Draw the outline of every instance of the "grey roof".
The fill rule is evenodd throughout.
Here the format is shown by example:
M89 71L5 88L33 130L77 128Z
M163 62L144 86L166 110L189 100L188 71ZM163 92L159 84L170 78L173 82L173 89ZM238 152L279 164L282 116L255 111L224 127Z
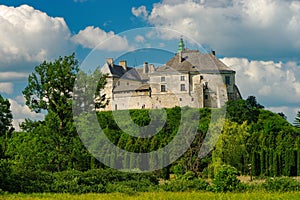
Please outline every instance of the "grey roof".
M139 75L142 80L149 80L149 74L147 73L143 73L143 68L135 68L135 69Z
M149 80L149 75L154 74L152 75L163 73L179 73L189 72L212 73L234 73L234 71L227 66L216 57L212 54L208 53L202 53L197 50L193 50L185 49L185 50L176 54L164 65L155 69L155 71L148 74L143 72L143 68L137 68L127 67L126 70L121 66L115 64L111 65L106 63L100 71L105 74L123 79L133 80L141 82L145 82ZM183 61L179 62L179 57L181 53L182 60ZM126 90L128 89L132 90L128 88L122 88Z
M124 84L119 85L115 85L113 91L116 92L134 91L146 91L144 90L148 91L150 86L148 83L146 83L138 81L131 81L130 80L129 85L122 83Z
M157 69L157 71L168 71L171 67L173 70L182 71L191 71L208 72L206 73L212 72L216 73L217 72L234 72L233 70L228 67L216 57L214 55L207 53L200 53L199 51L195 50L185 50L181 52L182 58L182 62L179 62L179 59L180 53L178 53L173 57L163 66Z
M114 64L112 65L107 64L109 63L105 63L101 70L103 74L108 74L108 76L113 76L118 77L123 79L136 80L141 80L141 78L139 74L136 70L135 68L129 67L125 70L122 66Z

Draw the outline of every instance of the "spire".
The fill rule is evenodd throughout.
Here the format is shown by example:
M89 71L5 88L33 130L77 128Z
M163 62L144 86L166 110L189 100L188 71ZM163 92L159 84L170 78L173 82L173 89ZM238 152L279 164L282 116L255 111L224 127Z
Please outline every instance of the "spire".
M178 52L182 52L185 48L184 42L182 37L181 37L179 42L178 45Z

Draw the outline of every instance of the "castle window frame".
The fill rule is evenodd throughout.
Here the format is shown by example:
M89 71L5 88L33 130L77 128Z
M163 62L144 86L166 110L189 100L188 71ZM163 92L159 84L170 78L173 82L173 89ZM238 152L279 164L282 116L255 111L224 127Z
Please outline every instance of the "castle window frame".
M185 84L180 84L180 91L186 91Z
M185 81L185 76L180 76L180 80L183 81Z
M230 85L231 79L230 81L230 76L225 76L225 83L226 85Z
M166 92L166 85L164 84L162 84L160 90L162 92Z
M165 82L165 77L163 75L161 78L161 82Z

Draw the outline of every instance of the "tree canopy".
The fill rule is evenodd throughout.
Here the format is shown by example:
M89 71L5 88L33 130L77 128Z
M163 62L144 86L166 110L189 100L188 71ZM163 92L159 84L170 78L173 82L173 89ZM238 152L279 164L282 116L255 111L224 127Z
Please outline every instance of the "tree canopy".
M295 116L294 125L298 128L300 128L300 111L298 111L296 118Z
M6 133L8 131L12 131L13 129L12 125L12 121L13 117L10 108L10 104L8 100L8 99L3 98L0 93L0 137Z
M32 110L36 112L40 112L44 110L55 113L58 117L60 121L60 125L61 129L65 128L67 123L69 122L72 117L72 95L74 83L77 74L79 70L78 61L75 57L75 54L69 55L71 56L60 57L56 60L52 62L45 61L37 67L36 65L34 72L30 74L28 80L28 84L24 90L23 93L26 100L26 105Z

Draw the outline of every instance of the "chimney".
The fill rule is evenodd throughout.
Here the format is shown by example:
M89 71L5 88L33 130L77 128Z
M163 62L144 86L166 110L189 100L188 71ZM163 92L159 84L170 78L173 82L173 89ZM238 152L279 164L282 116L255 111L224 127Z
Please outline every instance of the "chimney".
M183 61L182 54L181 50L179 53L178 51L179 63L181 63Z
M143 73L145 74L149 72L148 62L144 62L143 67Z
M151 73L155 71L155 68L153 64L150 64L149 67L149 73Z
M107 64L112 65L114 64L113 58L106 58L106 60Z
M122 67L126 72L127 68L127 64L126 60L123 60L119 62L119 65L122 66Z

